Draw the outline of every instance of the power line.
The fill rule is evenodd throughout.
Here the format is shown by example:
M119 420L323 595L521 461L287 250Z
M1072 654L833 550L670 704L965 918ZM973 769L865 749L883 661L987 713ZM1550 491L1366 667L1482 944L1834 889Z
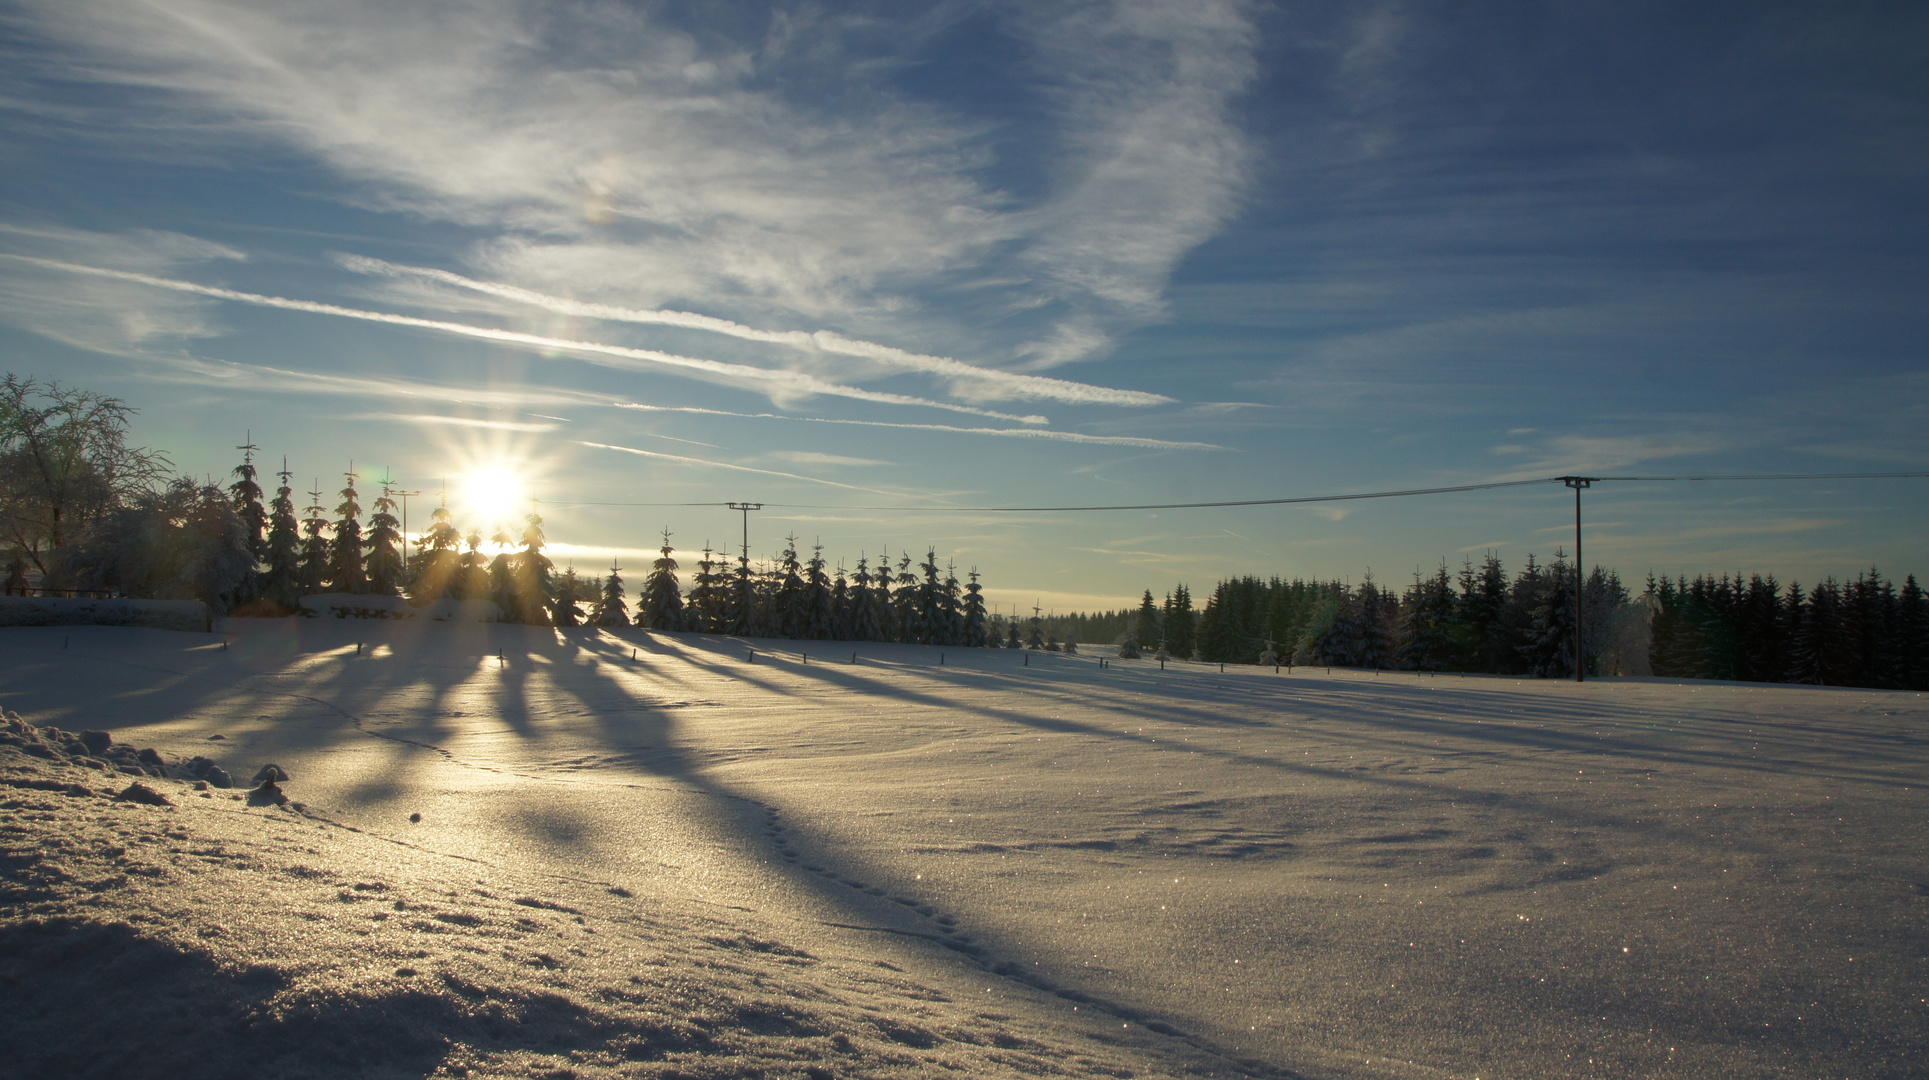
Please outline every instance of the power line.
M1073 506L939 506L803 504L763 504L771 508L795 509L949 513L1013 513L1092 512L1219 508L1319 503L1405 497L1567 483L1572 477L1557 476L1524 480L1400 490L1280 498L1161 504L1136 504ZM1860 479L1929 478L1929 472L1870 472L1862 473L1744 474L1676 476L1620 476L1587 478L1598 482L1673 482L1759 480L1779 481ZM639 507L725 507L731 504L714 502L611 502L574 501L544 503L555 507L606 506Z

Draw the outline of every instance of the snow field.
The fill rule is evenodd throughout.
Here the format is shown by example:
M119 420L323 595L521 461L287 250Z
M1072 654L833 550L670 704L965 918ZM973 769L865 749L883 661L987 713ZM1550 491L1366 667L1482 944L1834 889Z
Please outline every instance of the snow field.
M700 904L812 954L876 945L918 982L995 997L1014 1026L1109 1025L1169 1056L1159 1068L1330 1076L1903 1076L1924 1070L1924 785L1929 706L1919 694L1629 680L1570 683L1169 664L990 651L550 630L521 626L233 620L225 650L216 637L104 628L81 631L0 631L0 703L42 724L103 728L180 760L205 753L239 776L277 759L295 775L287 790L313 817L400 841L427 867L459 863L625 890L652 904Z

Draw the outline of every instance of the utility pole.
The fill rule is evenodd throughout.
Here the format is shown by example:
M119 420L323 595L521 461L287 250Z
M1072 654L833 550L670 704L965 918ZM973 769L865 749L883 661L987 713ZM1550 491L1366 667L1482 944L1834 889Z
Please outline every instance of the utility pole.
M402 508L401 532L404 543L404 574L406 575L410 553L408 524L407 499L411 496L419 496L425 493L418 491L406 491L393 488L394 480L389 477L390 469L385 466L384 476L380 481L387 495L400 496Z
M748 516L749 512L763 509L763 504L759 503L740 502L727 502L727 508L743 513L743 535L742 562L746 567L748 563Z
M1575 620L1574 643L1575 682L1584 682L1584 640L1583 625L1584 563L1582 559L1582 511L1581 492L1600 478L1575 476L1565 476L1560 478L1566 486L1575 491L1575 591L1574 602Z

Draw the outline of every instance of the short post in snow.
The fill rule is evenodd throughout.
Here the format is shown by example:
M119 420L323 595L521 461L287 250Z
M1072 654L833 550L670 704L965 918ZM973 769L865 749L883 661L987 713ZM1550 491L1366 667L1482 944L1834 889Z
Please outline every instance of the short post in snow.
M362 655L363 648L362 643L358 641L356 645L356 655L358 656ZM224 649L225 647L225 640L224 642Z
M1162 657L1159 661L1161 671L1165 670L1165 661Z
M851 661L853 665L857 662L857 652L853 650Z
M634 663L637 659L637 650L633 646L632 653L632 660Z
M807 653L800 651L800 663L806 665L808 662Z
M1023 654L1023 666L1029 667L1029 652Z
M749 649L747 657L747 662L754 664L755 654L754 649Z
M945 666L945 655L942 651L940 654L940 666Z

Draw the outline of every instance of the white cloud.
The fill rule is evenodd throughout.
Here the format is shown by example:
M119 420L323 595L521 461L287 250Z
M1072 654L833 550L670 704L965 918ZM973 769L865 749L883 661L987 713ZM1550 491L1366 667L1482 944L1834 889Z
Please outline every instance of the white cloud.
M340 255L340 264L355 272L388 276L412 276L564 314L601 320L654 324L701 330L757 342L780 344L811 352L819 351L867 359L891 369L927 372L945 377L952 391L969 400L1054 400L1080 404L1143 405L1170 403L1173 399L1160 395L985 368L944 357L926 355L872 342L851 339L831 331L763 330L725 319L690 312L633 308L580 301L497 283L480 281L438 269L397 265L361 256Z
M816 465L859 467L882 466L893 464L886 461L829 454L814 451L779 450L766 453L765 457L800 465Z
M52 266L18 259L0 261L0 319L55 341L98 352L137 357L154 348L171 346L180 341L218 337L228 332L213 317L214 303L184 295L160 297L131 280L100 278L82 281ZM218 260L243 260L244 254L226 246L170 232L147 230L110 234L61 228L0 225L0 238L17 253L36 256L57 254L107 263L150 274L164 274Z
M0 259L79 275L150 286L154 288L265 307L435 331L497 343L527 346L539 351L559 350L595 364L631 371L666 369L760 390L779 403L820 394L886 404L921 406L1024 423L1047 423L1045 416L1021 416L900 394L873 391L830 382L802 372L722 362L603 343L553 337L246 292L139 273L0 252Z
M485 234L467 257L485 276L533 291L644 310L697 304L740 323L778 314L833 321L845 328L816 346L952 378L960 395L1056 396L1086 392L965 371L926 351L872 348L863 340L958 340L987 357L1051 366L1099 351L1119 330L1158 316L1171 268L1236 210L1250 152L1227 107L1254 76L1256 32L1238 0L1132 0L1001 11L1010 26L1034 48L1036 84L1015 86L1054 113L1045 141L1015 149L1056 179L1046 194L1027 202L988 185L992 126L953 107L921 103L887 81L895 59L863 54L844 39L917 41L916 22L944 22L944 13L905 12L897 32L878 33L878 17L779 16L762 42L678 26L655 8L597 0L562 6L471 0L454 8L354 0L23 0L11 22L33 43L33 62L67 82L117 84L142 91L95 107L93 130L114 129L121 146L204 155L224 137L291 145L350 182L337 196L364 206L462 224ZM966 281L988 283L993 313L1047 303L1046 320L996 325L932 302L934 290ZM776 77L802 63L810 78Z

